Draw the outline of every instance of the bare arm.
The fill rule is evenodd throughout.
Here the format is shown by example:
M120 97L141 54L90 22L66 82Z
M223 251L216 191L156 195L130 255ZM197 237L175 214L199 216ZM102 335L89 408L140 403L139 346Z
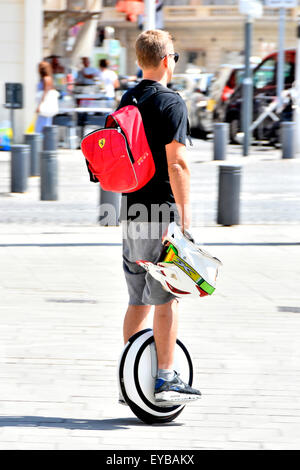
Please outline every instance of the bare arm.
M89 79L93 79L96 75L95 73L89 73L89 74L82 72L82 73L84 77Z
M179 143L174 139L170 144L166 145L166 151L169 177L171 186L180 217L182 230L189 228L191 216L190 211L190 171L187 163L186 154L186 148L184 144Z

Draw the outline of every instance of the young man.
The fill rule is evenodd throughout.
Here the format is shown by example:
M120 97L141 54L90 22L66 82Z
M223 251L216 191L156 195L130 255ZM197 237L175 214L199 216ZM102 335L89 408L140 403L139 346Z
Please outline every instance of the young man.
M119 108L137 102L142 116L148 142L154 158L156 170L155 174L148 184L139 190L122 196L121 217L123 224L123 266L129 294L129 305L125 316L123 330L125 343L134 334L146 327L148 314L154 305L153 330L158 360L158 372L154 393L156 401L164 405L171 403L184 403L192 399L200 398L201 393L183 382L173 369L174 353L178 328L178 301L174 296L163 289L160 283L134 261L141 259L157 262L162 248L161 238L168 225L176 216L175 203L180 217L181 230L188 229L190 222L190 174L186 158L186 140L188 129L188 121L186 105L181 97L168 89L167 85L171 80L179 55L175 53L172 38L168 32L159 30L150 30L140 34L136 41L136 52L138 64L143 72L143 80L134 88L123 95Z

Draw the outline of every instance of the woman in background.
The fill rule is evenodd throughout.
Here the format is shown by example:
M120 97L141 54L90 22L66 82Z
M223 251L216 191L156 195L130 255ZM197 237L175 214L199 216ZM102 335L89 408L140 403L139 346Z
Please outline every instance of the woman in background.
M38 115L35 126L35 133L42 133L44 126L48 126L52 125L52 117L48 117L40 115L40 107L45 98L48 91L54 89L54 84L51 64L45 61L39 63L38 69L40 76L40 81L38 85L38 91L40 96L41 94L41 99L39 100L39 104L36 110Z

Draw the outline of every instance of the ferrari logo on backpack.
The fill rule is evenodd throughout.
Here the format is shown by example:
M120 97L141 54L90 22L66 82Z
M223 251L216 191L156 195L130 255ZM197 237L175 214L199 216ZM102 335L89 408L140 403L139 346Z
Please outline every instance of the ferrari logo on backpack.
M105 127L91 133L84 137L81 143L81 148L87 162L90 178L95 182L99 181L102 189L108 191L119 193L130 193L138 190L147 184L155 173L155 165L152 153L148 143L141 115L137 107L133 105L128 105L106 116Z
M106 139L105 141L105 138L101 138L103 139L100 139L98 143L100 148L102 149L104 147Z

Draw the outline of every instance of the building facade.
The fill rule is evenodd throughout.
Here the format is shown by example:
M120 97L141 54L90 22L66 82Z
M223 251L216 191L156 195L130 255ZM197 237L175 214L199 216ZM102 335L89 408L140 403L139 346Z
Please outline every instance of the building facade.
M22 142L24 131L29 124L33 117L36 103L35 101L37 78L37 65L42 57L42 33L43 27L42 0L0 0L0 96L2 105L0 108L0 123L10 119L10 114L9 110L4 108L3 103L5 103L5 83L21 83L23 87L23 108L15 110L15 142Z
M137 22L126 21L126 14L116 10L116 0L0 0L0 94L2 105L5 101L5 83L15 82L23 84L24 96L24 108L16 111L16 129L15 142L21 142L25 131L33 117L36 105L35 93L38 80L37 65L42 58L54 52L64 56L68 30L74 25L90 23L90 27L82 28L82 47L78 47L76 54L80 56L91 35L91 31L102 31L109 25L114 32L114 38L120 41L121 48L126 55L122 59L125 66L124 72L131 75L136 73L137 68L134 47L135 39L141 30ZM163 0L163 27L174 36L176 49L180 54L181 58L176 69L178 73L186 71L188 67L193 67L213 73L223 63L243 63L244 35L244 17L239 13L239 0ZM252 55L262 58L277 48L279 10L265 7L263 17L254 21ZM300 11L299 6L286 11L285 47L296 47L296 29ZM3 105L0 109L0 123L9 119L9 112Z
M189 64L212 73L223 63L242 63L244 59L244 17L239 13L239 0L165 0L163 10L164 29L168 30L175 38L176 49L181 57L176 70L179 73L185 72ZM115 27L115 37L121 41L121 45L127 48L127 58L128 74L134 74L136 67L134 49L134 41L139 32L138 24L127 21L125 13L119 12L115 9L116 0L103 0L103 10L99 22L100 27L111 26ZM253 33L252 55L261 58L277 48L279 9L264 7L264 12L262 18L254 20ZM296 28L300 7L286 10L285 47L296 47Z

